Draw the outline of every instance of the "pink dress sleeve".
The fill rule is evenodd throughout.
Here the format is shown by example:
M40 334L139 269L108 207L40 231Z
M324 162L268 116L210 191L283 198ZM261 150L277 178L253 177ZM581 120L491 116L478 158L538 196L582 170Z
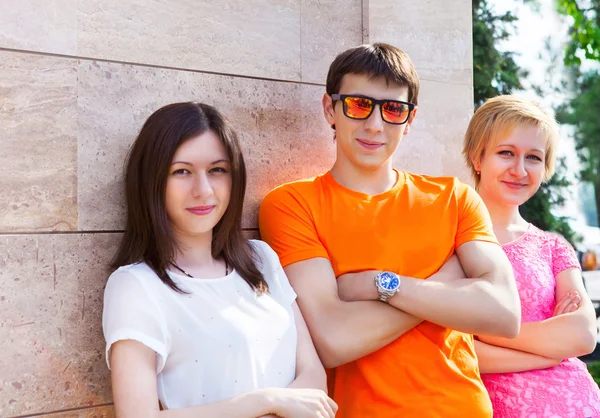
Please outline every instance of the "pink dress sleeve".
M581 269L576 253L572 246L560 235L556 235L556 239L552 254L552 271L554 276L565 270L572 268L576 268Z

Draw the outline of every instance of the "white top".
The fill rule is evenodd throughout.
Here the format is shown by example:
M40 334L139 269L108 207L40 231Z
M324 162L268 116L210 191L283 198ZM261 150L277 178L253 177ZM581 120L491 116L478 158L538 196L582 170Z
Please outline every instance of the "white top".
M295 378L297 336L292 305L296 297L274 251L264 241L250 240L262 262L257 264L269 287L269 293L258 296L235 271L224 277L213 279L194 279L169 271L170 276L180 288L190 294L180 294L172 290L144 263L134 264L119 268L109 277L104 296L103 329L106 342L106 355L109 368L109 351L112 344L120 340L136 340L155 351L159 399L164 409L189 407L221 401L259 388L272 387L287 387Z

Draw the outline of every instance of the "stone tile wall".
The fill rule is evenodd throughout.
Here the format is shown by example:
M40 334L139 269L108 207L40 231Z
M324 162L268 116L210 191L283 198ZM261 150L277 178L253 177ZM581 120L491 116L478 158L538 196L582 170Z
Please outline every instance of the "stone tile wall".
M240 132L249 166L249 186L244 223L248 236L256 236L256 211L264 194L276 184L326 171L334 159L333 135L319 108L328 65L338 52L363 42L386 41L400 46L411 55L423 80L418 119L394 159L397 167L421 173L468 176L460 155L461 138L472 111L471 2L435 0L252 0L241 2L230 0L170 0L0 0L0 351L0 417L114 418L109 376L105 363L101 323L102 291L109 272L107 266L121 236L124 211L121 180L125 155L143 121L158 107L175 101L196 100L213 104L225 113Z

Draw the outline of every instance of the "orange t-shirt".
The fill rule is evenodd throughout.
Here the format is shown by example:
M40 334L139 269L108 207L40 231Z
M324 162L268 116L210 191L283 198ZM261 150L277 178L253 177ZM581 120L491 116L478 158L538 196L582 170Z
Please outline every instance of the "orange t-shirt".
M424 279L435 273L460 245L468 241L479 240L497 243L487 210L477 193L470 187L451 177L437 178L398 172L398 182L387 192L372 196L348 189L337 183L329 172L315 178L282 185L268 194L261 205L259 220L261 236L278 253L282 266L312 258L323 257L330 260L336 277L348 272L371 269L393 271L400 275ZM381 349L355 361L343 365L328 373L333 398L339 405L338 418L397 417L492 417L492 405L480 378L472 335L445 328L429 322L425 322Z

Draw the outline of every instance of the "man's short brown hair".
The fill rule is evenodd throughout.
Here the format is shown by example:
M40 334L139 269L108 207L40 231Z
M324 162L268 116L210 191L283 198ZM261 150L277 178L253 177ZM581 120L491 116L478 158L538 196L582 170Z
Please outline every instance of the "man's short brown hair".
M363 45L346 50L337 56L330 66L326 84L326 92L330 95L338 93L340 88L343 77L347 74L367 75L372 79L383 77L387 83L393 82L401 86L408 86L408 101L418 105L419 78L412 62L408 55L397 47L384 43L375 43L370 45Z

